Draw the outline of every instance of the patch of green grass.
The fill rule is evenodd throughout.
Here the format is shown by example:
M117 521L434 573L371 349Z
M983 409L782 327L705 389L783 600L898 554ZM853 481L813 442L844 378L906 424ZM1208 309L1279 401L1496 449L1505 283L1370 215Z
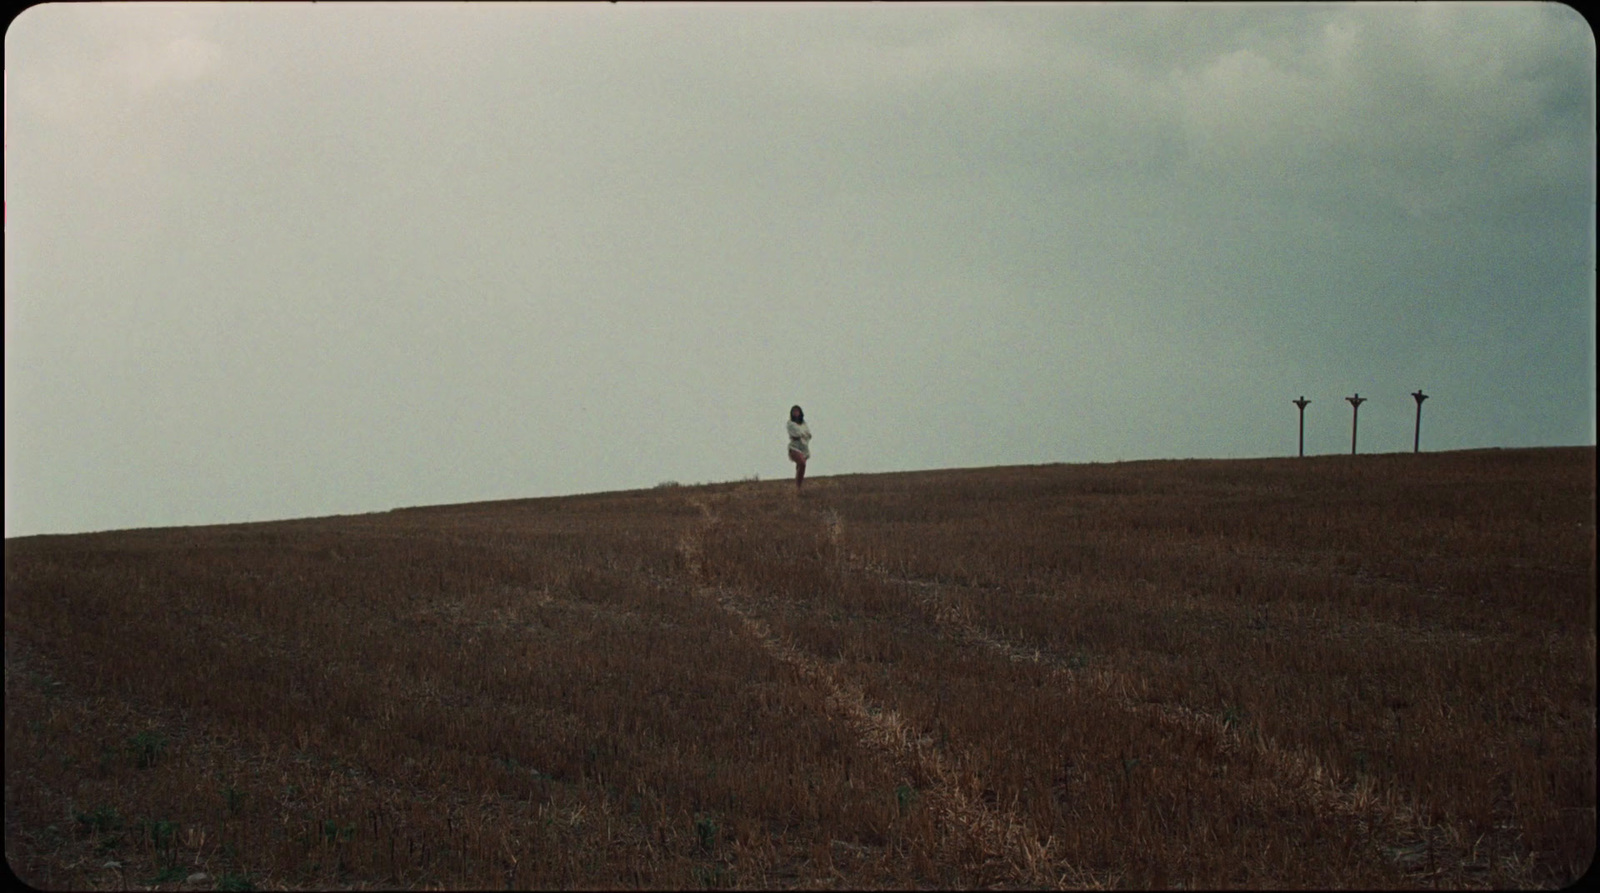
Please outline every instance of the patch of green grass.
M323 821L322 836L325 841L332 842L345 842L353 838L355 831L355 823L342 826L332 819Z
M913 787L909 785L903 784L897 787L895 793L898 806L901 811L906 810L919 799L919 792Z
M256 889L249 874L240 874L224 873L217 882L216 890L231 893L249 893Z
M123 827L122 819L114 808L107 806L101 806L88 813L78 812L75 817L78 824L95 833L102 833L118 831Z
M127 749L134 761L135 766L140 769L153 767L163 754L167 744L166 738L156 732L147 730L137 734L130 740Z
M719 833L719 828L716 822L709 816L701 816L695 820L695 828L701 847L706 850L714 849Z
M165 852L171 850L176 839L178 824L174 822L162 820L147 821L138 824L138 839L142 840L147 838L156 851Z
M1231 730L1239 726L1246 717L1247 713L1234 706L1230 705L1224 709L1222 720L1224 727Z

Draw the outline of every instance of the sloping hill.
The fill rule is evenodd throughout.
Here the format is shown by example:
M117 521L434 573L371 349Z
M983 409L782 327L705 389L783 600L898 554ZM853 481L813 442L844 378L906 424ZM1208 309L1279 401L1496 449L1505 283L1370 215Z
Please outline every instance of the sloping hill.
M1568 885L1591 864L1595 837L1595 450L1578 448L1288 459L1037 466L814 478L800 499L789 482L754 482L410 509L372 515L7 540L5 549L6 855L14 872L37 887L715 887L1006 886L1503 887Z

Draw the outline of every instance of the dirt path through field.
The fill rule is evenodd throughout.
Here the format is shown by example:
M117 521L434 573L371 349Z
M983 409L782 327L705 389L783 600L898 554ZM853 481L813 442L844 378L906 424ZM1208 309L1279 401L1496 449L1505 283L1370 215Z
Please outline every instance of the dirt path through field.
M1420 799L1392 784L1379 784L1370 775L1349 781L1325 765L1311 752L1243 731L1220 715L1179 704L1150 702L1143 679L1122 671L1076 667L1062 657L1019 645L976 623L969 608L955 594L955 584L899 576L872 566L850 551L843 518L834 510L823 505L807 511L825 534L848 573L871 576L906 587L949 640L979 648L1011 661L1041 664L1059 685L1090 690L1105 703L1152 718L1166 725L1221 741L1224 751L1253 752L1266 777L1253 785L1253 795L1279 804L1311 804L1325 815L1335 815L1372 835L1375 859L1386 859L1416 875L1460 870L1472 875L1488 869L1473 856L1473 844L1448 815L1431 822ZM748 595L702 586L698 591L734 616L776 658L794 666L828 691L830 698L863 737L896 756L914 760L930 777L940 779L939 794L953 821L982 842L987 852L1006 853L1005 860L1029 883L1062 881L1039 873L1053 861L1017 817L994 811L956 784L950 767L937 751L908 732L900 715L867 704L858 686L818 659L776 638L751 608ZM755 522L774 506L756 501L753 494L734 491L716 502L696 501L703 515L690 536L689 550L695 553L715 524ZM1092 882L1079 878L1074 886Z
M1347 782L1307 750L1281 745L1268 736L1245 734L1221 715L1176 704L1141 700L1148 690L1141 679L1123 672L1072 666L1060 656L1017 645L974 622L969 608L950 596L955 584L899 576L872 566L850 552L841 535L842 526L837 516L824 512L818 516L852 572L866 574L907 587L953 640L981 647L1014 662L1030 662L1048 667L1052 679L1063 685L1089 688L1107 702L1127 711L1150 716L1170 726L1217 737L1230 750L1254 750L1262 766L1271 773L1275 783L1258 785L1258 790L1278 800L1308 802L1325 811L1373 830L1380 855L1408 869L1473 865L1472 842L1450 821L1429 822L1417 798L1392 785L1380 785L1370 776Z
M1063 863L1051 840L1042 842L1027 821L1010 811L989 806L962 784L958 774L927 737L917 735L896 711L873 703L846 673L778 636L753 610L750 597L727 587L703 585L699 560L707 532L723 520L720 513L705 501L695 501L703 516L680 544L695 579L695 594L712 602L739 621L744 630L775 659L798 670L804 678L824 691L828 706L853 729L860 740L892 763L910 768L913 775L932 781L920 795L935 812L950 847L969 851L980 858L984 883L1019 884L1039 888L1104 888L1115 884L1115 879L1098 878Z

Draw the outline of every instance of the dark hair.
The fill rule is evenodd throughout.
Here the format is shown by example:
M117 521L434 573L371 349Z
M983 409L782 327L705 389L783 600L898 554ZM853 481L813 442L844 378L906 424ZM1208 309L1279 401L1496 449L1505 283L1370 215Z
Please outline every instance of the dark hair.
M798 405L791 406L790 415L790 419L795 420L796 413L799 415L798 422L804 424L804 414L802 408Z

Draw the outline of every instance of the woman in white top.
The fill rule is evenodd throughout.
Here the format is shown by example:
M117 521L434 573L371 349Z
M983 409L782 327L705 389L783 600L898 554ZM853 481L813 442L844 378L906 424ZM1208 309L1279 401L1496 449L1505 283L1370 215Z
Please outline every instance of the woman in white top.
M806 463L809 458L809 442L812 436L805 421L802 408L797 405L791 407L787 431L789 438L788 455L796 466L796 486L798 494L804 478Z

